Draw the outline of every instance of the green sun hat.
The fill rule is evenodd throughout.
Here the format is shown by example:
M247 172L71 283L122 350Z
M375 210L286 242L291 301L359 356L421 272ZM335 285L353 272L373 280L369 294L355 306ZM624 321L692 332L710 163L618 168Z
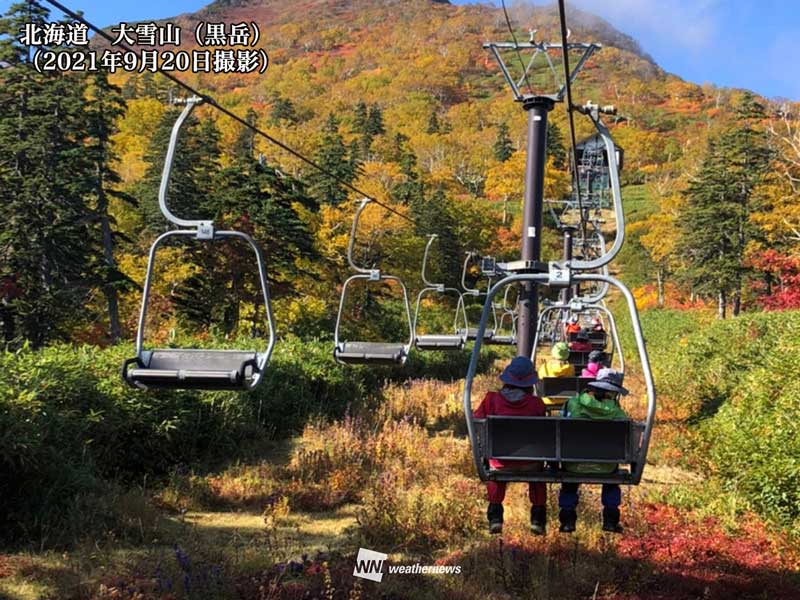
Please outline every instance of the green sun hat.
M566 361L569 357L570 350L566 342L561 341L557 343L552 347L551 354L553 358L563 361Z

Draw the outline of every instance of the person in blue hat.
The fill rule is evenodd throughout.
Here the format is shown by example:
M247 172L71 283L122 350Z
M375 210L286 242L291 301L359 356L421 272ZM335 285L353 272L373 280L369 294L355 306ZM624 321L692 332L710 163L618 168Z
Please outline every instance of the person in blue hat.
M512 360L499 377L504 386L498 391L488 392L473 414L475 418L486 418L490 415L519 416L545 416L546 412L544 402L535 395L533 388L538 378L531 360L526 357L518 356ZM489 505L487 511L490 534L502 533L503 519L503 502L507 486L506 482L487 481L487 490ZM534 534L541 535L545 534L546 516L546 484L542 482L530 482L529 487L529 496L531 503L531 530ZM503 460L489 459L491 469L516 468L529 468L533 470L541 470L543 463L535 461Z

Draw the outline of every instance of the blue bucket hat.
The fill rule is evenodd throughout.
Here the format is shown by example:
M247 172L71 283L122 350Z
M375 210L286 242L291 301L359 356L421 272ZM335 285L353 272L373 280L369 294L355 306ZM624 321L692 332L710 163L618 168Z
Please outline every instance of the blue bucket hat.
M504 370L499 377L503 383L517 387L529 387L534 385L538 382L538 377L530 359L523 356L516 356Z

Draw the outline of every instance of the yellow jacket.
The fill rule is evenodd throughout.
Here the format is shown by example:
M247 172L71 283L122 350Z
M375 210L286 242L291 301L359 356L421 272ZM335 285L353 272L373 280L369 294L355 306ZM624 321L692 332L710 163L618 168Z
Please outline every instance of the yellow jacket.
M559 377L575 377L575 372L574 365L556 360L550 360L539 366L538 374L540 378Z
M539 379L555 377L557 378L564 377L575 377L575 372L574 365L554 359L551 359L541 365L538 370ZM542 399L545 405L554 405L559 406L563 404L565 400L564 398L544 397Z

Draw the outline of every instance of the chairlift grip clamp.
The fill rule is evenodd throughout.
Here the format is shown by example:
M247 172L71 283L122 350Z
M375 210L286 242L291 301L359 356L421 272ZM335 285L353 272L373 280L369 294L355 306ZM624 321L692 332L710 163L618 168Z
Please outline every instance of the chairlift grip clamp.
M572 274L571 269L568 264L561 264L552 260L549 264L548 275L548 286L559 288L569 287L571 284Z
M215 230L214 226L213 221L200 221L197 226L196 237L199 240L213 240L215 236Z
M370 269L369 272L369 281L380 281L382 277L380 269Z

